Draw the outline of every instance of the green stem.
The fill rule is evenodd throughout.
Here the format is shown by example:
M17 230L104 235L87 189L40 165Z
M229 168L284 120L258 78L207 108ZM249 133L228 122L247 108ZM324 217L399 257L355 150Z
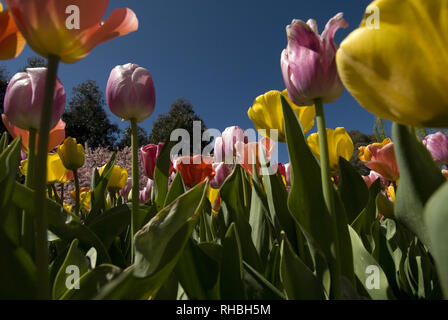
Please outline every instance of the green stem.
M331 178L329 156L327 134L323 104L321 99L315 99L316 114L316 118L319 136L320 162L323 193L326 206L332 220L332 228L335 245L335 253L333 273L335 279L332 282L332 290L333 296L337 299L341 297L340 286L340 264L339 259L340 255L339 242L338 238L334 196L334 190Z
M34 242L33 235L34 223L33 218L30 212L23 211L22 218L21 233L22 243L25 249L34 257ZM36 155L35 151L36 147L36 141L37 129L29 129L29 138L28 153L27 170L25 182L25 185L30 188L33 188L33 177L35 170L35 163Z
M48 225L46 207L46 188L47 166L47 157L49 142L49 136L50 126L53 110L53 101L59 61L59 57L52 55L48 55L48 67L45 92L40 124L38 147L38 151L36 161L36 170L34 178L35 192L34 198L35 204L35 233L37 282L37 298L42 299L50 299L50 291L48 269L49 256L47 238L47 229Z
M80 194L79 179L78 175L77 170L73 170L75 185L75 213L78 217L79 216L80 206Z
M138 156L138 152L137 129L137 123L136 119L131 119L131 127L132 137L131 141L132 147L132 204L131 225L130 223L131 229L131 264L134 263L135 251L134 241L135 227L136 216L138 211L139 205L139 179Z

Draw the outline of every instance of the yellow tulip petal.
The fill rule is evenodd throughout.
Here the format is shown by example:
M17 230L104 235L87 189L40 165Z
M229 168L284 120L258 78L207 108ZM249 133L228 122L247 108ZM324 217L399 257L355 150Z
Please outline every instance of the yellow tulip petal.
M283 92L272 90L256 98L252 106L248 111L248 115L254 124L257 130L265 137L282 142L286 141L283 117L283 110L280 95L284 96L296 113L302 125L304 132L308 132L314 125L315 110L314 106L304 107L297 107L289 98L285 89ZM278 136L276 140L269 132L270 129L278 129Z
M368 8L368 12L379 9L380 15L380 29L367 27L366 22L371 14L367 14L360 27L349 35L342 43L337 53L337 65L341 79L349 91L364 108L380 116L403 124L432 127L448 127L448 78L445 73L448 68L448 1L408 0L376 0Z

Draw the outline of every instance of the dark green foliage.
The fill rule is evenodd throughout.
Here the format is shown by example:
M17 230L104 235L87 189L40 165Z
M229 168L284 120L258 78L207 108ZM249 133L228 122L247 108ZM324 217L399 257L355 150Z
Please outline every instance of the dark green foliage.
M73 95L66 108L63 119L66 123L66 136L76 137L78 143L83 145L86 143L90 148L103 147L107 147L112 148L116 141L120 131L117 125L111 123L104 108L105 102L101 91L97 83L92 80L87 80L82 83L73 89Z
M206 126L200 117L194 112L192 104L181 98L171 105L171 109L168 113L159 115L153 125L153 129L149 137L149 143L156 144L160 142L169 141L172 131L178 128L182 128L188 131L190 135L190 139L193 139L193 121L201 121L201 134L206 130ZM202 148L204 148L209 142L202 141ZM191 140L191 154L193 154L193 144Z
M130 126L124 130L121 140L117 143L117 149L122 149L128 146L131 146L131 136L132 134ZM149 140L147 132L142 128L138 126L138 133L137 131L138 139L137 137L139 147L149 144Z

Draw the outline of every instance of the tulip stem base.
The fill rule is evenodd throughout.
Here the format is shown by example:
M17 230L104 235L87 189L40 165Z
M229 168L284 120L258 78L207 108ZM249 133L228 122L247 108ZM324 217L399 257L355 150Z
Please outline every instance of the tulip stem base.
M36 160L36 169L33 183L35 187L35 192L34 196L35 204L35 236L37 280L37 299L50 299L50 292L48 268L49 258L47 235L48 222L47 219L46 193L47 163L47 157L49 142L49 135L51 120L53 113L53 100L57 78L57 74L59 61L59 57L53 55L49 55L48 60L48 71L47 71L45 92L40 124L39 134L38 149Z
M335 247L335 251L334 264L332 270L332 274L335 278L332 282L332 297L336 299L341 298L340 285L339 281L341 272L339 258L340 256L339 251L339 242L337 228L336 214L335 210L334 191L333 185L331 179L329 160L329 155L327 134L325 117L324 112L324 107L321 99L315 99L316 119L318 129L321 173L323 194L326 206L332 221L331 226L332 224L333 239Z
M34 241L33 237L34 231L34 223L32 215L30 212L26 212L24 211L22 215L21 235L22 243L23 247L34 257ZM35 170L35 163L36 155L35 151L36 147L36 141L37 129L29 129L29 135L28 156L26 177L25 184L28 188L33 188L33 177Z
M135 246L134 241L136 216L139 208L139 171L138 156L138 152L137 119L131 119L131 129L132 137L131 135L132 157L132 208L130 228L131 230L131 264L135 263L134 262L135 256Z

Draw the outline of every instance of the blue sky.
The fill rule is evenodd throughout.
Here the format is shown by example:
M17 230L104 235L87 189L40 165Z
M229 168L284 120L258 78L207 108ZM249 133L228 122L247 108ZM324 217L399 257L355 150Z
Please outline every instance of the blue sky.
M179 96L189 100L208 127L223 130L228 126L238 125L244 129L252 128L253 124L247 116L247 110L257 96L273 89L282 90L284 86L280 68L280 54L287 44L285 28L294 18L305 20L312 18L317 19L320 33L328 20L338 12L343 12L351 28L338 31L335 39L338 44L354 29L358 27L369 0L225 0L111 0L108 15L113 8L128 7L136 11L140 25L138 32L110 41L95 48L87 58L72 65L61 65L59 75L70 98L73 87L87 79L95 79L104 92L110 71L116 65L131 62L146 68L151 72L156 88L157 100L155 113L141 124L149 133L158 114L168 112L170 106ZM374 116L362 108L346 91L341 99L334 103L326 106L327 127L343 126L350 130L357 129L367 133L372 133ZM11 75L26 64L27 59L35 54L27 47L17 59L4 62ZM283 145L280 149L280 160L285 161L287 156ZM112 121L119 123L119 119L109 113Z

